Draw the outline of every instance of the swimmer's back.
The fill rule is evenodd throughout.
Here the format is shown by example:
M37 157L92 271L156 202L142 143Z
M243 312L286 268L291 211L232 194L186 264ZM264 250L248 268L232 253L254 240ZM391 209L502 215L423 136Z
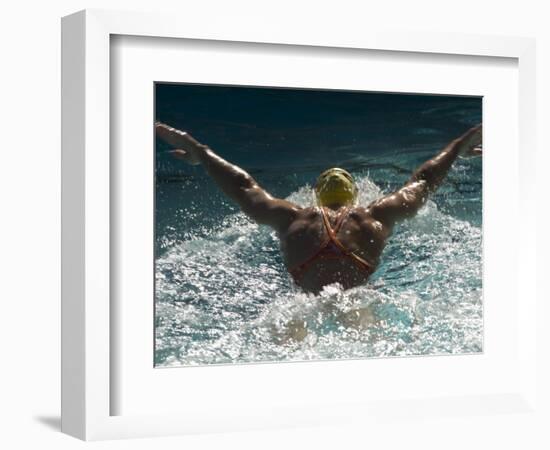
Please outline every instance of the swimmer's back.
M353 253L368 263L374 270L378 264L380 256L391 231L381 223L373 218L369 210L363 207L343 207L336 210L325 208L325 213L330 227L334 228L340 219L341 223L335 234L336 238L348 252ZM295 218L285 231L280 232L281 246L286 266L290 270L299 266L316 254L327 239L327 230L324 223L322 211L319 207L308 207L298 211ZM349 258L320 258L311 262L300 278L295 280L299 285L308 290L318 291L324 285L339 281L346 289L365 282L369 275Z

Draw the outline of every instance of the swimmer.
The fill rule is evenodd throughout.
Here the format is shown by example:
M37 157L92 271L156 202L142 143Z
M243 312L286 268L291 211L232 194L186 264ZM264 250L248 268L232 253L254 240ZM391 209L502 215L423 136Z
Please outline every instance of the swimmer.
M443 148L437 155L420 166L401 188L366 205L357 205L358 189L350 173L340 168L330 168L319 175L314 188L317 205L303 208L286 200L272 197L244 170L224 160L209 147L198 142L189 134L157 121L155 125L156 134L175 149L171 151L173 156L193 165L201 164L213 180L226 195L240 206L241 210L256 223L271 226L278 235L285 265L297 285L307 292L319 293L325 285L339 283L345 290L365 283L378 266L382 252L397 223L414 216L443 181L454 161L459 157L480 156L481 152L482 125L472 128Z

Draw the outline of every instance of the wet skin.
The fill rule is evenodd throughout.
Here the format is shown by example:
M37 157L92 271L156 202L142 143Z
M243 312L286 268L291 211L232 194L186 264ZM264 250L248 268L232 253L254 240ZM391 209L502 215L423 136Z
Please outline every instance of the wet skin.
M372 216L368 208L360 207L347 208L347 214L344 208L336 206L332 209L324 208L332 228L334 228L339 214L346 214L336 236L345 248L366 260L373 268L377 266L388 237L391 233L391 227L386 226ZM326 231L321 212L319 207L311 207L296 210L294 219L289 227L278 232L283 256L288 270L299 265L318 250L321 242L326 238ZM366 282L368 274L347 258L339 259L316 259L296 282L303 288L308 291L316 292L325 285L338 282L346 289Z
M172 151L173 156L194 165L201 164L223 192L240 206L241 210L257 223L271 226L278 234L285 264L288 270L299 265L317 252L327 234L319 207L304 208L285 200L272 197L244 170L224 160L208 147L198 142L187 133L157 122L155 128L158 136L176 149ZM375 268L379 263L380 257L396 223L414 216L441 183L458 156L480 156L481 134L482 130L480 125L469 130L443 148L436 156L420 166L400 189L363 206L338 204L326 205L325 210L333 228L341 208L350 208L336 235L339 241L350 251L361 257ZM313 262L296 282L303 289L310 292L319 292L323 286L337 282L347 289L365 283L369 277L348 258L335 259L318 259Z

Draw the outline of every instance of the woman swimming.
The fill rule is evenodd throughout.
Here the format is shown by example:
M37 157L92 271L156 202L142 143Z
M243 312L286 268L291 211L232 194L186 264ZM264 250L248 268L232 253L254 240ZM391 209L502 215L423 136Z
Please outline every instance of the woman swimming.
M481 136L481 125L472 128L460 137L452 141L437 155L419 167L403 187L364 206L357 205L357 187L351 175L343 169L333 168L321 173L314 187L318 206L303 208L291 202L272 197L244 170L224 160L208 147L198 142L187 133L158 122L155 126L157 135L176 149L172 151L173 156L194 165L202 164L208 173L225 194L239 205L242 211L257 223L268 225L277 232L285 264L297 285L307 291L317 293L326 285L338 283L346 289L363 284L376 269L383 250L396 223L414 216L441 183L458 156L474 156L480 154Z

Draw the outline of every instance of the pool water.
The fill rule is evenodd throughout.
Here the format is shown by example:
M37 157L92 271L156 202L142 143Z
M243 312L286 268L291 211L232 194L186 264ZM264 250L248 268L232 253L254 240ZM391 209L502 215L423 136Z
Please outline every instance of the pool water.
M276 235L271 229L253 223L225 198L200 167L191 167L167 157L167 147L157 142L156 229L155 366L169 366L417 355L478 353L482 351L483 328L482 279L482 159L457 160L443 185L416 217L397 226L383 254L379 268L366 285L345 291L337 285L327 286L319 295L307 294L294 286L283 264ZM445 144L481 120L481 100L477 98L361 94L162 85L157 87L157 118L187 130L224 157L248 170L270 193L306 207L314 203L310 186L321 171L331 166L343 166L357 178L360 192L359 203L364 205L403 184L417 166L438 152ZM302 340L288 339L290 324L300 323ZM362 319L343 321L341 317L354 317L355 311L363 311ZM245 109L234 112L226 103Z

